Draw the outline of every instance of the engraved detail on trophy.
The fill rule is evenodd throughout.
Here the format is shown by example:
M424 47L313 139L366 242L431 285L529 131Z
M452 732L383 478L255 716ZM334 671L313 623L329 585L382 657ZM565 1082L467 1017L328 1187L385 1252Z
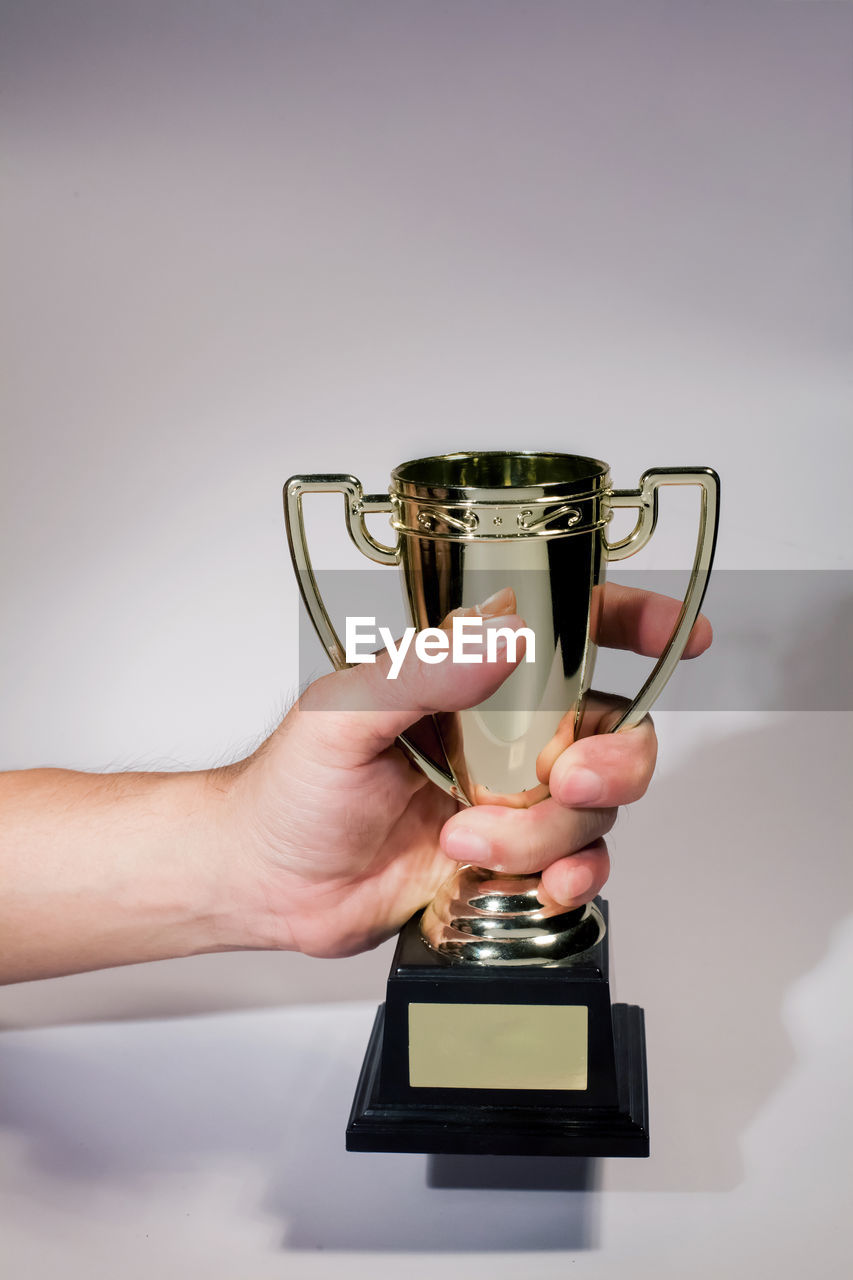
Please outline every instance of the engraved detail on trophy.
M460 516L447 509L437 508L421 508L417 515L417 523L423 531L450 536L454 534L474 534L480 521L476 512L472 510L464 511ZM394 524L397 529L401 526Z
M606 495L601 491L582 494L572 503L560 502L550 498L535 497L525 503L477 499L426 503L419 497L391 490L392 527L399 533L457 540L461 538L507 540L530 537L547 538L560 536L573 531L582 532L604 527L610 516L604 513L603 502Z
M558 522L560 531L568 530L579 524L583 517L582 511L578 507L570 505L562 505L555 509L546 511L542 513L536 513L529 508L525 508L518 514L517 520L519 527L529 533L547 529L554 532L554 527Z

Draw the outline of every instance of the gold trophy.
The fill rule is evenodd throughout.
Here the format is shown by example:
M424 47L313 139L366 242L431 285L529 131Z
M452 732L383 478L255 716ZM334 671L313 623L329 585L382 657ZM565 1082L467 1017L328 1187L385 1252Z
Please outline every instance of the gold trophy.
M614 730L625 730L644 718L681 658L703 599L713 559L718 517L719 478L708 468L664 468L647 471L636 490L614 490L606 463L556 452L454 453L407 462L394 469L388 495L367 495L352 475L293 476L285 486L285 514L293 564L310 618L335 668L346 666L345 651L322 600L308 551L301 505L305 493L342 493L347 529L357 548L377 563L400 566L409 621L416 629L437 628L455 611L468 609L496 589L512 588L519 613L535 637L535 662L521 662L493 696L468 710L431 717L400 738L400 744L430 779L462 803L533 804L548 793L537 777L536 760L557 732L569 743L578 732L593 672L606 563L628 557L645 545L655 529L661 485L697 485L701 493L699 532L689 585L669 644ZM511 876L463 865L401 933L358 1085L347 1132L350 1150L591 1156L648 1154L648 1109L643 1015L640 1007L610 1003L606 903L598 900L574 911L541 901L538 876ZM614 509L628 507L638 512L632 532L611 543L606 530ZM383 545L369 533L364 516L386 512L397 536L394 546Z

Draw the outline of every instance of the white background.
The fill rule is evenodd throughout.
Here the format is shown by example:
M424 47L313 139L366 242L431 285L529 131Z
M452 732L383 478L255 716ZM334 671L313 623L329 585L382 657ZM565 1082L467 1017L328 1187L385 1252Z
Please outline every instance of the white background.
M354 471L375 492L403 459L457 448L552 448L604 457L623 488L652 465L714 465L724 481L718 564L726 569L851 567L851 156L853 11L836 3L349 3L345 2L2 2L4 317L0 766L197 767L239 757L275 723L297 688L296 599L283 533L280 487L291 472ZM614 832L611 897L618 995L647 1007L655 1158L600 1169L601 1193L427 1191L421 1158L344 1157L341 1133L371 1008L381 993L389 951L338 963L274 954L201 957L23 986L0 995L7 1067L0 1119L0 1220L20 1272L147 1275L340 1274L340 1248L364 1273L422 1276L480 1261L486 1274L657 1275L842 1273L843 1158L850 1140L841 991L849 894L849 715L662 713L656 786ZM667 492L661 527L642 561L648 568L684 565L695 513L687 496ZM318 561L333 568L351 563L338 503L317 502ZM112 1019L207 1012L219 1017L124 1025ZM230 1063L224 1082L202 1088L211 1062ZM343 1218L322 1208L333 1195L358 1207ZM211 1140L207 1128L228 1113L228 1141ZM465 1249L464 1263L432 1254Z

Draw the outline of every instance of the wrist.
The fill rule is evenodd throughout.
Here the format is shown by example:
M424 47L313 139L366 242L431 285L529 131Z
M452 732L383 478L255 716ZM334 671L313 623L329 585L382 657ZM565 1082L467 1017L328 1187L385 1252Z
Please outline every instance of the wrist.
M268 842L258 830L257 773L261 759L254 758L197 775L202 794L198 801L199 810L204 812L211 845L204 869L211 908L209 922L212 945L204 949L279 950L297 950L282 905L286 873L276 868L265 851Z

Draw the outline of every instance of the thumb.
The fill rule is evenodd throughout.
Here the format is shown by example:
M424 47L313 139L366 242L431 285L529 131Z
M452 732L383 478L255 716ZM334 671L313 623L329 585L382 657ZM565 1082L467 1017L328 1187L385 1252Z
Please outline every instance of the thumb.
M312 709L346 713L347 755L354 751L366 760L392 744L396 737L419 719L432 712L461 710L478 704L494 693L524 657L527 631L523 619L514 613L496 617L480 617L472 610L464 610L449 618L442 630L447 641L417 633L424 638L418 643L411 629L375 656L375 661L354 666L317 683L316 696L309 699ZM467 615L473 622L454 626L455 619Z

